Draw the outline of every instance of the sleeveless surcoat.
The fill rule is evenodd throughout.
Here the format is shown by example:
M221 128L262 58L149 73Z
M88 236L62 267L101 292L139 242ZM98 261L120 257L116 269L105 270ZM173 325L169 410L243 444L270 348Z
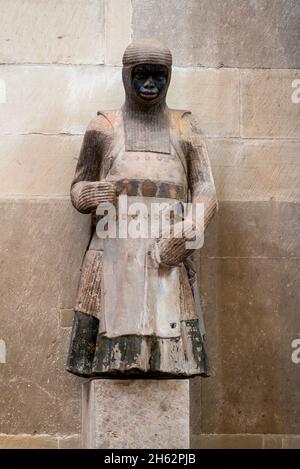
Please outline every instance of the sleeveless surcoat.
M120 373L140 374L152 376L192 376L198 374L208 375L207 359L200 333L195 304L185 265L170 266L156 265L150 255L154 240L151 236L152 207L153 203L158 211L171 207L175 216L182 217L182 204L189 201L188 170L185 152L182 145L178 122L184 112L169 110L169 144L164 130L163 152L143 145L143 138L140 149L128 147L123 114L121 110L100 113L112 126L112 136L103 151L103 160L99 168L99 180L113 182L117 189L118 202L116 206L116 217L118 221L121 216L121 200L127 204L127 223L134 222L136 203L144 204L144 217L149 226L148 237L136 238L103 238L98 235L95 227L83 262L82 271L75 307L75 320L73 328L68 364L69 371L84 376L116 376ZM157 130L153 138L158 138Z

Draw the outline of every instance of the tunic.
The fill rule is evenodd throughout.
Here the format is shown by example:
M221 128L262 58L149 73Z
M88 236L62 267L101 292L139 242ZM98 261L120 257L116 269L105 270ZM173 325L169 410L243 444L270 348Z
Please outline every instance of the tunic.
M135 223L137 202L145 209L144 217L149 228L147 238L101 238L94 225L91 239L84 258L75 307L75 314L67 366L68 371L82 376L93 377L158 377L175 378L209 374L207 356L199 329L199 321L185 263L180 261L177 265L157 265L153 260L151 252L155 240L150 235L153 203L160 211L172 206L176 217L181 220L180 204L190 201L205 203L204 225L207 225L214 212L216 205L214 186L204 142L190 113L167 109L170 123L170 144L165 151L126 150L124 116L122 110L99 113L86 132L71 191L72 201L75 207L82 212L88 212L93 207L91 189L97 180L112 182L117 190L116 218L121 219L121 204L127 203L127 223ZM164 209L159 206L163 201Z

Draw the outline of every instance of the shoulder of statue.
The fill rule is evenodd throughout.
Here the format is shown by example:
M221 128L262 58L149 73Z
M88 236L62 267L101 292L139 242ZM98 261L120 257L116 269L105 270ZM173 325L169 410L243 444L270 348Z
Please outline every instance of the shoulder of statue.
M196 137L196 139L200 141L204 139L204 136L197 119L191 111L187 110L176 110L170 109L171 115L176 127L180 132L183 139L187 141L194 141Z
M108 137L113 134L113 125L115 118L116 111L98 111L96 116L91 119L87 128L86 133L90 134L94 134L97 138Z
M179 109L173 109L169 108L169 111L172 118L176 121L181 121L184 117L186 115L191 115L191 111Z
M186 110L176 109L169 109L171 120L172 125L177 131L181 136L182 137L184 137L185 131L185 116L191 114L191 112Z
M100 110L102 111L97 111L97 117L104 118L112 127L116 121L118 110L110 110L106 111Z

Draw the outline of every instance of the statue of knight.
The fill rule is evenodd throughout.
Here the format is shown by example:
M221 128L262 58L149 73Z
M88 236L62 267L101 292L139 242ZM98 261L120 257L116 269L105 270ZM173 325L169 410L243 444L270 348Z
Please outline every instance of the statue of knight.
M106 212L101 211L101 207L114 207L117 221L123 219L121 207L126 197L128 220L134 221L137 215L131 208L137 203L148 210L162 202L172 208L171 227L167 235L161 227L155 237L117 236L101 236L94 223L92 236L83 261L75 308L75 313L67 366L67 370L79 376L111 378L187 378L197 375L209 376L207 357L203 342L205 333L200 308L199 293L191 257L195 249L190 243L197 238L197 233L203 235L217 208L216 194L204 140L193 115L189 111L169 109L166 103L166 96L171 77L172 57L170 50L154 39L144 39L132 42L124 52L122 74L126 98L120 110L101 112L91 121L85 134L71 190L71 202L79 212L93 215L92 219L102 221ZM196 206L203 207L201 222L194 215ZM191 216L179 209L189 202ZM179 225L183 226L181 237L174 234ZM165 209L158 212L158 218L165 213Z

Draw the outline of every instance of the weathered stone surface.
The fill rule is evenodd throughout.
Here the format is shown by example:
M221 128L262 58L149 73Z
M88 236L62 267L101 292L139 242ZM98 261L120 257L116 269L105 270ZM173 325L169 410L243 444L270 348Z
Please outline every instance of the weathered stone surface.
M172 78L167 100L170 107L190 110L195 113L199 121L200 127L204 134L211 136L239 136L239 80L238 71L234 70L216 70L192 69L174 68Z
M71 181L73 177L80 148L83 136L55 136L33 135L11 135L9 136L0 136L1 152L3 156L0 160L0 170L2 177L0 195L13 195L32 196L39 195L46 196L69 195Z
M0 8L2 13L0 33L0 63L68 63L81 64L91 63L100 64L104 63L105 49L105 31L104 26L105 4L104 0L55 0L48 0L32 4L32 0L0 0Z
M205 244L201 252L201 257L217 258L256 258L260 259L265 258L292 258L299 257L300 247L299 227L300 213L300 204L290 203L280 203L273 201L260 203L246 202L220 202L219 211L215 216L208 228L205 234Z
M31 435L27 434L11 435L0 434L0 449L58 449L58 440L55 436L47 435Z
M106 2L105 21L105 64L112 65L122 65L122 57L125 49L131 41L131 23L132 7L131 0L111 0Z
M265 201L270 200L296 202L300 202L300 162L299 158L300 146L300 141L277 140L207 139L207 145L219 201Z
M217 435L211 434L207 435L203 434L204 435L192 435L191 442L191 448L196 449L262 449L263 445L263 435L254 435L232 434L221 434Z
M300 436L298 435L288 435L284 437L282 442L283 444L283 446L281 446L285 449L300 449Z
M77 434L76 435L72 435L65 437L58 437L58 448L61 449L80 449L81 447L81 436Z
M204 378L197 376L190 380L189 390L190 392L190 440L191 448L194 448L194 444L193 442L194 436L197 437L197 434L203 433L202 428L202 403L201 386L201 382Z
M74 315L74 309L64 309L60 310L60 326L63 327L71 327L73 323Z
M53 133L84 133L88 123L96 114L97 110L119 108L124 100L124 95L120 68L114 67L97 68L93 67L74 67L54 66L50 69L44 66L32 67L3 66L0 72L0 78L5 79L8 91L7 103L0 108L0 125L1 133L9 134L36 132ZM168 104L172 107L183 109L191 109L197 116L203 132L211 136L239 136L239 98L238 75L235 70L191 70L175 69L168 96Z
M7 363L1 366L0 418L2 432L14 434L23 433L42 433L66 435L78 433L80 424L80 380L68 374L65 369L70 330L59 327L59 309L71 309L74 302L82 257L89 237L89 217L80 216L71 207L69 201L56 199L48 200L5 200L1 202L1 214L2 228L0 237L1 255L1 304L0 308L1 334L7 345Z
M293 95L297 90L292 86L294 79L299 79L300 75L299 70L251 70L247 71L241 71L241 131L243 137L300 138L300 104L292 101Z
M5 362L6 364L6 344L4 340L2 339L0 339L0 363L4 364Z
M227 66L231 67L290 68L300 68L300 55L298 46L300 37L300 6L297 0L278 1L262 0L232 2L231 0L190 0L183 2L176 0L133 0L133 29L134 37L158 37L174 50L175 64L180 65L198 65L210 67Z
M263 448L266 449L281 449L282 447L282 435L263 435Z
M200 261L200 282L202 301L206 322L208 338L208 350L213 376L206 380L195 379L191 387L191 432L195 435L202 433L236 433L299 434L299 365L294 364L291 359L292 350L291 343L297 336L300 326L298 310L300 261L299 256L299 204L287 203L246 203L222 202L220 210L208 229Z
M236 258L202 258L201 263L201 288L208 335L208 349L212 371L212 377L201 382L202 405L201 432L209 433L299 433L300 410L300 396L298 391L300 384L299 367L292 362L291 357L292 351L291 344L300 329L300 320L298 311L300 284L299 286L300 259L284 258L280 259ZM199 423L197 419L198 409L192 408L192 430L195 434Z
M61 66L34 66L1 66L0 71L0 79L5 79L7 90L7 103L0 106L0 128L2 134L11 134L36 132L41 133L84 133L89 121L96 115L98 110L117 108L122 104L124 97L121 75L121 69L117 67L109 67L101 68L90 66L83 67Z
M194 449L269 449L300 449L300 436L296 435L254 434L196 434L191 436L191 448Z
M0 79L0 104L2 104L6 103L6 84L4 80L2 79Z
M189 382L185 380L94 380L84 384L83 425L84 446L95 448L185 448L189 448Z

